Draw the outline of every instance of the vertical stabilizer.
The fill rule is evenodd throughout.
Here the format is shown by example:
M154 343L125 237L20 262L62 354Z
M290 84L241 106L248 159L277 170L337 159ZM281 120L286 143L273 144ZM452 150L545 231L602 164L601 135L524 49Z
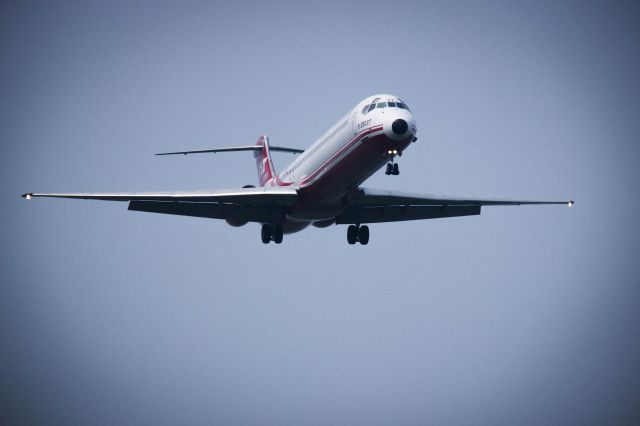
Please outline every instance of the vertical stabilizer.
M256 144L257 145L263 148L254 152L257 167L259 183L260 186L269 186L274 184L276 174L273 165L269 149L268 137L265 135L261 135Z

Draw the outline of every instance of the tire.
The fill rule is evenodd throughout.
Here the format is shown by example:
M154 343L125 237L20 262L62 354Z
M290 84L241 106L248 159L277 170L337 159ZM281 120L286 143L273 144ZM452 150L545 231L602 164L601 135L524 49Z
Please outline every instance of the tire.
M273 226L272 234L273 238L273 241L277 244L281 244L283 240L283 232L281 224L277 224Z
M358 231L358 238L359 242L363 245L367 245L369 241L369 230L368 226L361 226Z
M399 168L398 163L394 163L392 171L393 176L394 175L399 175Z
M385 174L387 175L391 175L392 173L392 167L391 163L387 163L386 170Z
M347 230L347 240L348 244L352 245L356 243L357 242L358 232L358 228L354 225L350 225Z
M271 240L272 235L270 226L266 224L263 224L261 230L261 239L264 244L268 244Z

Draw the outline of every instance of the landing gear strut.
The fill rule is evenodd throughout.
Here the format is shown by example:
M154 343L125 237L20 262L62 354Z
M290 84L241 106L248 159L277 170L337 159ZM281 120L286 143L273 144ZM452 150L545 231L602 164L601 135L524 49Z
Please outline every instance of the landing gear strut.
M270 225L268 224L263 224L261 230L261 239L264 244L268 244L271 240L278 244L282 243L283 239L283 235L282 226L279 224Z
M390 161L387 165L385 174L388 175L399 175L399 168L398 164L394 162L395 156L397 155L401 156L402 152L395 149L390 149L385 153L390 157Z
M369 229L367 225L362 226L358 225L350 225L347 230L347 240L350 245L352 245L359 241L361 245L366 245L369 241Z

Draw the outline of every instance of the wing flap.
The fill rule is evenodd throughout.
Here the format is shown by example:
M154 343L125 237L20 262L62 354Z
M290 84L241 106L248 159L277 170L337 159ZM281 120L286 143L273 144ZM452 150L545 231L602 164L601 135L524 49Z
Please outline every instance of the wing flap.
M35 197L43 197L119 201L129 201L128 210L188 216L229 220L235 223L257 222L264 223L278 223L282 218L287 208L294 205L298 197L297 189L293 187L260 187L258 188L244 188L231 190L177 192L119 193L27 193L22 196L28 199Z
M127 210L136 211L157 213L217 219L233 220L239 222L277 223L281 220L284 213L284 208L275 206L263 206L222 203L178 202L148 201L131 201Z
M570 206L574 204L573 200L563 201L538 201L482 198L473 197L445 196L430 194L421 194L398 192L385 190L369 189L359 189L352 199L352 204L360 206L377 206L400 205L444 206L468 206L523 205L548 205L553 204Z
M573 201L531 201L496 199L469 197L455 197L426 194L419 194L361 188L352 194L347 207L336 219L336 224L355 224L389 222L440 218L477 215L481 214L481 206L514 205L533 205L556 204L573 206Z
M432 206L410 205L393 205L389 206L369 207L349 207L336 218L336 224L353 224L390 222L440 218L451 217L476 215L480 214L481 206Z

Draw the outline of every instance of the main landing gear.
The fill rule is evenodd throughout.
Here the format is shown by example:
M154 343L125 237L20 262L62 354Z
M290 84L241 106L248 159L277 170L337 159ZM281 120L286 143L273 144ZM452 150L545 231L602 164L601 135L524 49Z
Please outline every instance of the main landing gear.
M270 241L274 241L274 243L279 244L283 242L283 236L282 225L278 224L271 225L267 224L263 224L261 230L261 239L264 244L268 244Z
M350 245L352 245L359 241L363 245L368 244L369 240L369 230L368 226L350 225L347 230L347 240Z

